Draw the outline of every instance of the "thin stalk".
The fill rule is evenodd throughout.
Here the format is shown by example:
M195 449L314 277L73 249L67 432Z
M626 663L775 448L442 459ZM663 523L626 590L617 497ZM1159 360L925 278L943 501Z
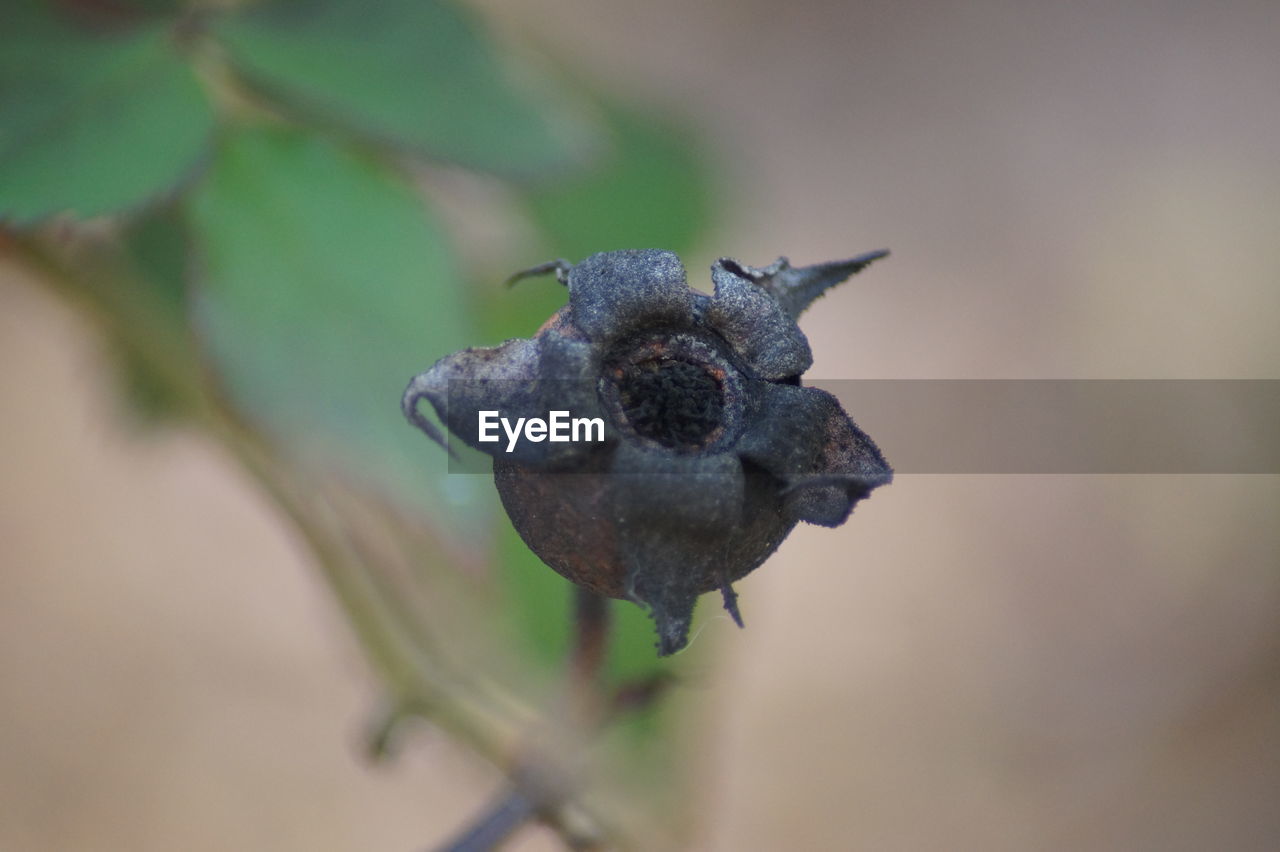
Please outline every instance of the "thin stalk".
M472 823L453 838L438 848L442 852L489 852L497 848L537 814L537 808L532 800L517 788L510 788L478 816Z
M544 742L540 747L531 747L512 773L512 784L456 836L440 848L444 852L489 852L497 848L528 822L539 819L554 828L572 849L589 849L598 846L598 840L569 830L563 809L572 796L574 782L564 774L563 767L577 762L562 755L557 767L548 767L546 747ZM573 749L577 734L598 729L609 706L603 692L603 678L611 621L610 600L586 589L574 586L573 640L568 661L567 700L570 708L568 737L563 731L551 734L550 741Z

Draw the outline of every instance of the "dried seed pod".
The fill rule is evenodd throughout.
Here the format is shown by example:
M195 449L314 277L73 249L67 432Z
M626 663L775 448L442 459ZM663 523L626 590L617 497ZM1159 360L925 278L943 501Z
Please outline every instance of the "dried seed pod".
M712 266L713 297L688 288L680 259L665 250L629 250L597 254L575 265L554 261L516 276L554 272L569 289L569 300L532 339L513 339L497 347L468 349L446 357L411 382L402 401L407 418L441 444L442 435L417 407L426 398L451 433L493 457L496 486L515 528L537 556L568 579L608 597L628 599L647 607L657 626L659 655L673 654L685 645L697 596L720 589L729 613L741 624L731 584L761 564L800 520L832 527L844 523L855 503L892 478L891 470L872 440L858 429L831 394L800 385L813 357L795 319L815 298L888 252L875 252L845 261L793 269L784 258L758 269L724 258ZM494 440L482 428L481 412L496 412L509 423L545 417L557 410L601 423L600 440Z

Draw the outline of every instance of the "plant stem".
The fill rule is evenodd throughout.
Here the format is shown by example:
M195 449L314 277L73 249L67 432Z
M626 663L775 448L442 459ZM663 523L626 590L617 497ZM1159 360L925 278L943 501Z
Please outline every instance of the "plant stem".
M488 808L468 827L451 840L440 847L441 852L488 852L497 848L517 830L536 815L537 809L533 801L514 786L508 790Z
M611 602L599 594L580 587L575 587L574 642L570 655L570 689L575 708L579 715L579 725L591 727L600 714L603 672L607 651L609 630L611 622Z
M557 773L548 774L539 764L538 749L532 749L512 773L512 785L488 807L466 828L440 848L443 852L491 852L530 820L541 819L554 828L571 848L586 849L599 845L593 840L579 836L565 825L560 813L573 785L550 780L559 777ZM574 634L568 662L568 696L572 732L589 732L599 727L607 711L602 685L611 621L610 600L586 589L575 587ZM571 736L564 742L574 742Z

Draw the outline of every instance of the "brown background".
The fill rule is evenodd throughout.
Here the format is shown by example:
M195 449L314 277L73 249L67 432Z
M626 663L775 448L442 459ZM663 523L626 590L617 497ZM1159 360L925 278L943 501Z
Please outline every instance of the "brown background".
M1280 8L1274 3L904 3L486 0L503 29L549 46L564 62L630 93L694 113L712 138L729 181L722 226L691 271L723 253L760 265L780 254L808 263L888 245L895 256L821 302L805 319L821 378L1277 378L1280 307ZM900 477L837 531L802 529L740 589L748 630L710 620L727 654L705 697L716 722L691 758L707 783L702 849L1272 849L1280 845L1280 481L1274 476L918 476ZM424 729L394 765L370 770L358 757L359 731L376 695L348 631L297 540L217 450L191 435L139 436L118 416L99 348L83 324L10 265L0 267L0 849L416 849L444 836L500 782L497 774ZM530 831L518 848L555 848L549 837ZM894 438L863 422L891 457Z

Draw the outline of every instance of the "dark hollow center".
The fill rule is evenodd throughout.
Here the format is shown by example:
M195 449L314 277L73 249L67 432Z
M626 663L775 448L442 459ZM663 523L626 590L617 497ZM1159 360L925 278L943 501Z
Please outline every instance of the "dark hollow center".
M705 367L685 361L665 358L658 358L630 365L618 379L617 388L622 410L631 428L639 435L673 449L693 450L705 446L723 422L724 398L720 383Z

